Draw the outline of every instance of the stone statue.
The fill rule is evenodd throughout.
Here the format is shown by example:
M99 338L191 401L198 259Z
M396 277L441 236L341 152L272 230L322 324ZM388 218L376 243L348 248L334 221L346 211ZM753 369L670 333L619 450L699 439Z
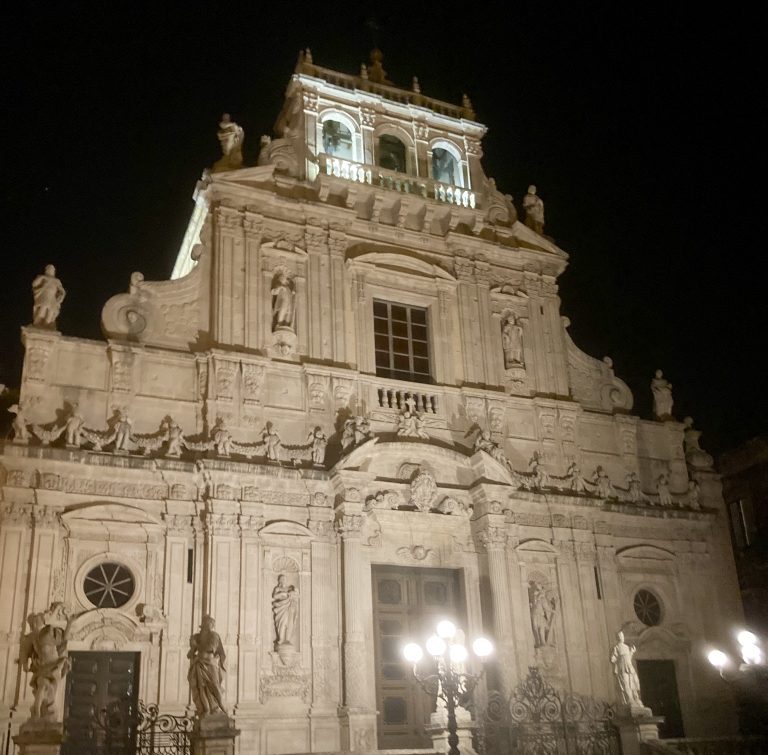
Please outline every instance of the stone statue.
M672 390L673 385L665 379L661 370L656 370L655 375L651 382L651 388L653 396L653 405L654 415L656 419L661 420L672 418L672 409L673 405Z
M326 435L320 426L316 426L309 434L309 440L311 444L311 455L313 464L317 466L323 466L325 461L325 457L328 440Z
M632 471L627 473L626 479L630 501L637 503L642 501L644 497L642 491L641 482L636 472Z
M280 272L277 276L276 281L271 289L272 299L272 331L285 330L294 331L295 297L295 291L291 280L286 272Z
M697 469L711 469L713 465L713 459L711 455L701 448L699 440L702 432L693 428L694 420L690 417L686 417L683 422L685 427L684 434L684 438L685 456L688 466Z
M219 130L217 134L222 150L222 158L214 164L214 171L239 169L243 163L242 151L242 147L244 139L244 132L243 128L233 121L228 113L224 113L219 124Z
M32 290L34 302L33 307L33 325L37 327L55 329L56 325L56 320L60 312L62 302L65 297L66 292L56 274L55 266L49 264L45 268L44 273L36 277L32 284Z
M578 493L583 493L587 491L586 483L581 473L581 470L578 464L574 461L569 466L566 473L571 491Z
M632 660L636 650L635 645L629 646L624 642L624 633L620 630L617 634L617 643L611 650L610 660L613 665L623 703L633 707L644 706L640 697L640 688L639 679Z
M373 436L369 421L365 416L357 415L345 421L341 439L343 451L347 451L356 446L368 440Z
M526 194L523 199L523 205L525 212L525 225L539 234L543 234L544 224L544 203L537 194L537 189L535 185L530 185Z
M24 403L20 402L8 407L8 412L15 415L12 422L13 438L14 442L25 444L29 441L30 433L28 427L28 421L25 415Z
M114 427L115 440L114 443L114 452L127 452L130 439L132 426L133 422L124 410L118 410Z
M501 464L507 466L507 460L503 451L497 443L492 440L490 431L481 429L475 439L474 446L474 451L484 451Z
M222 697L222 687L226 657L220 636L215 630L215 621L211 616L205 615L202 620L200 631L190 637L190 647L187 656L190 661L188 680L193 700L198 716L204 716L212 713L225 712Z
M281 439L272 422L267 422L262 434L262 442L265 447L265 454L268 460L272 462L280 462L280 457Z
M659 504L663 506L670 506L674 504L670 489L668 476L663 472L657 479L656 486L659 499Z
M505 369L524 365L523 354L522 336L523 330L518 321L512 313L503 321L501 330Z
M67 647L71 625L74 617L68 616L61 603L53 603L48 611L33 613L26 618L31 631L22 638L19 661L23 669L32 675L30 683L34 697L31 712L31 719L41 719L52 722L56 720L56 700L59 684L70 668Z
M530 484L533 489L541 489L549 484L549 477L547 472L541 466L540 456L538 451L534 451L528 465L528 470L530 477Z
M534 644L535 648L554 645L553 623L555 614L556 601L552 598L548 597L546 588L538 582L530 582L529 594L532 628L534 636Z
M430 438L424 428L424 419L417 412L413 410L412 404L409 403L398 418L398 428L397 435L401 437L416 437L424 439Z
M595 471L593 478L593 483L595 487L595 494L602 498L615 498L616 496L615 490L608 474L603 468L602 466L598 466Z
M166 438L166 455L172 457L180 457L184 444L183 431L179 424L169 416L164 419L164 426Z
M293 645L298 618L299 602L299 594L294 585L286 585L286 579L284 574L280 574L272 593L272 607L276 637L276 645Z
M211 432L211 438L215 452L218 456L226 457L230 455L232 448L233 439L231 434L226 427L224 419L219 416L216 420Z
M78 402L75 402L70 405L70 409L64 427L66 445L73 448L80 447L82 440L82 432L84 425L84 417L78 412L79 406Z

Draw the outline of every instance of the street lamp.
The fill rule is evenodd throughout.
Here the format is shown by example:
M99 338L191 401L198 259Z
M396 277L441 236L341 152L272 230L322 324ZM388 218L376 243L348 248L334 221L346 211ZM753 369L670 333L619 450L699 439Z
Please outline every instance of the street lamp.
M417 666L424 656L424 651L418 643L410 642L403 649L404 658L412 664L414 677L425 692L431 695L437 682L437 696L446 703L449 755L459 755L456 713L460 698L473 690L482 676L482 671L478 674L472 674L465 671L463 665L469 656L469 651L463 643L463 634L452 621L442 620L436 626L435 633L425 641L426 652L437 662L437 672L433 674L421 674ZM491 641L483 637L477 637L472 644L472 651L482 662L495 650Z
M765 665L765 655L761 647L759 638L753 633L747 630L741 630L737 636L737 640L740 646L740 652L743 662L739 665L738 670L742 672L750 670L750 667ZM720 649L714 649L709 653L707 657L710 664L717 668L721 677L726 678L723 672L731 663L729 656Z

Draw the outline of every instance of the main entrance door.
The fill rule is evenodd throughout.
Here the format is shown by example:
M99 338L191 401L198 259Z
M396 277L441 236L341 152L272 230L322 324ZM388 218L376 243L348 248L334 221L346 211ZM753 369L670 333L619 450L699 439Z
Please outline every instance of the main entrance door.
M402 648L409 640L423 644L440 618L450 618L463 625L465 617L459 570L374 566L372 570L375 644L378 745L379 749L420 748L431 748L431 741L423 730L434 707L435 700L422 691L414 679L410 665L402 658Z
M71 669L66 678L65 717L66 742L62 752L68 755L102 755L106 753L117 755L130 755L134 752L135 736L135 712L137 708L139 653L123 652L70 652Z
M681 738L685 736L683 726L681 710L678 693L674 660L637 660L637 668L641 690L641 697L645 705L651 708L654 715L666 717L664 723L659 726L659 734L661 738Z

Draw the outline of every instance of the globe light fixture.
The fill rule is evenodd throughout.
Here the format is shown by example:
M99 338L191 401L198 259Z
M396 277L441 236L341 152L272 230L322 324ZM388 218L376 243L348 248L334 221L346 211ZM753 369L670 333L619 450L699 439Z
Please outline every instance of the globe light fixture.
M413 665L413 673L416 680L425 692L432 696L436 695L445 702L447 717L448 741L448 755L460 755L456 711L461 705L461 701L472 692L481 678L484 670L474 674L465 670L464 664L469 659L470 653L463 641L464 635L452 621L442 619L435 628L435 633L425 641L426 652L436 660L436 673L421 674L418 666L424 655L424 651L418 643L410 642L403 647L403 657ZM481 660L485 660L493 651L493 645L487 638L479 637L472 644L472 651Z
M758 640L755 634L747 630L744 630L739 632L737 636L737 640L741 646L753 646L757 645Z
M726 654L719 649L715 649L710 652L707 657L711 665L712 665L720 671L723 669L728 662L728 658Z
M763 655L761 649L755 644L742 644L741 651L743 660L747 664L761 664Z

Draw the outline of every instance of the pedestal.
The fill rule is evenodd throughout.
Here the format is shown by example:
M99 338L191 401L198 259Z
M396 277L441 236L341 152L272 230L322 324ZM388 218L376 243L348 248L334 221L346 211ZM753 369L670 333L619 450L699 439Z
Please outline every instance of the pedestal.
M216 713L207 715L196 719L192 733L193 755L235 755L235 740L240 732L235 726L234 720L223 713Z
M640 742L658 739L658 725L664 722L664 717L654 716L650 708L643 706L623 706L618 709L612 724L618 729L621 741L623 755L641 755Z
M447 722L437 721L433 717L431 723L425 726L425 730L432 740L433 749L438 752L447 753L449 750ZM457 721L457 733L459 741L458 746L461 755L477 755L472 745L472 734L477 725L472 721Z
M19 732L13 739L19 750L19 755L59 755L63 736L63 724L39 719L32 719L21 725Z

